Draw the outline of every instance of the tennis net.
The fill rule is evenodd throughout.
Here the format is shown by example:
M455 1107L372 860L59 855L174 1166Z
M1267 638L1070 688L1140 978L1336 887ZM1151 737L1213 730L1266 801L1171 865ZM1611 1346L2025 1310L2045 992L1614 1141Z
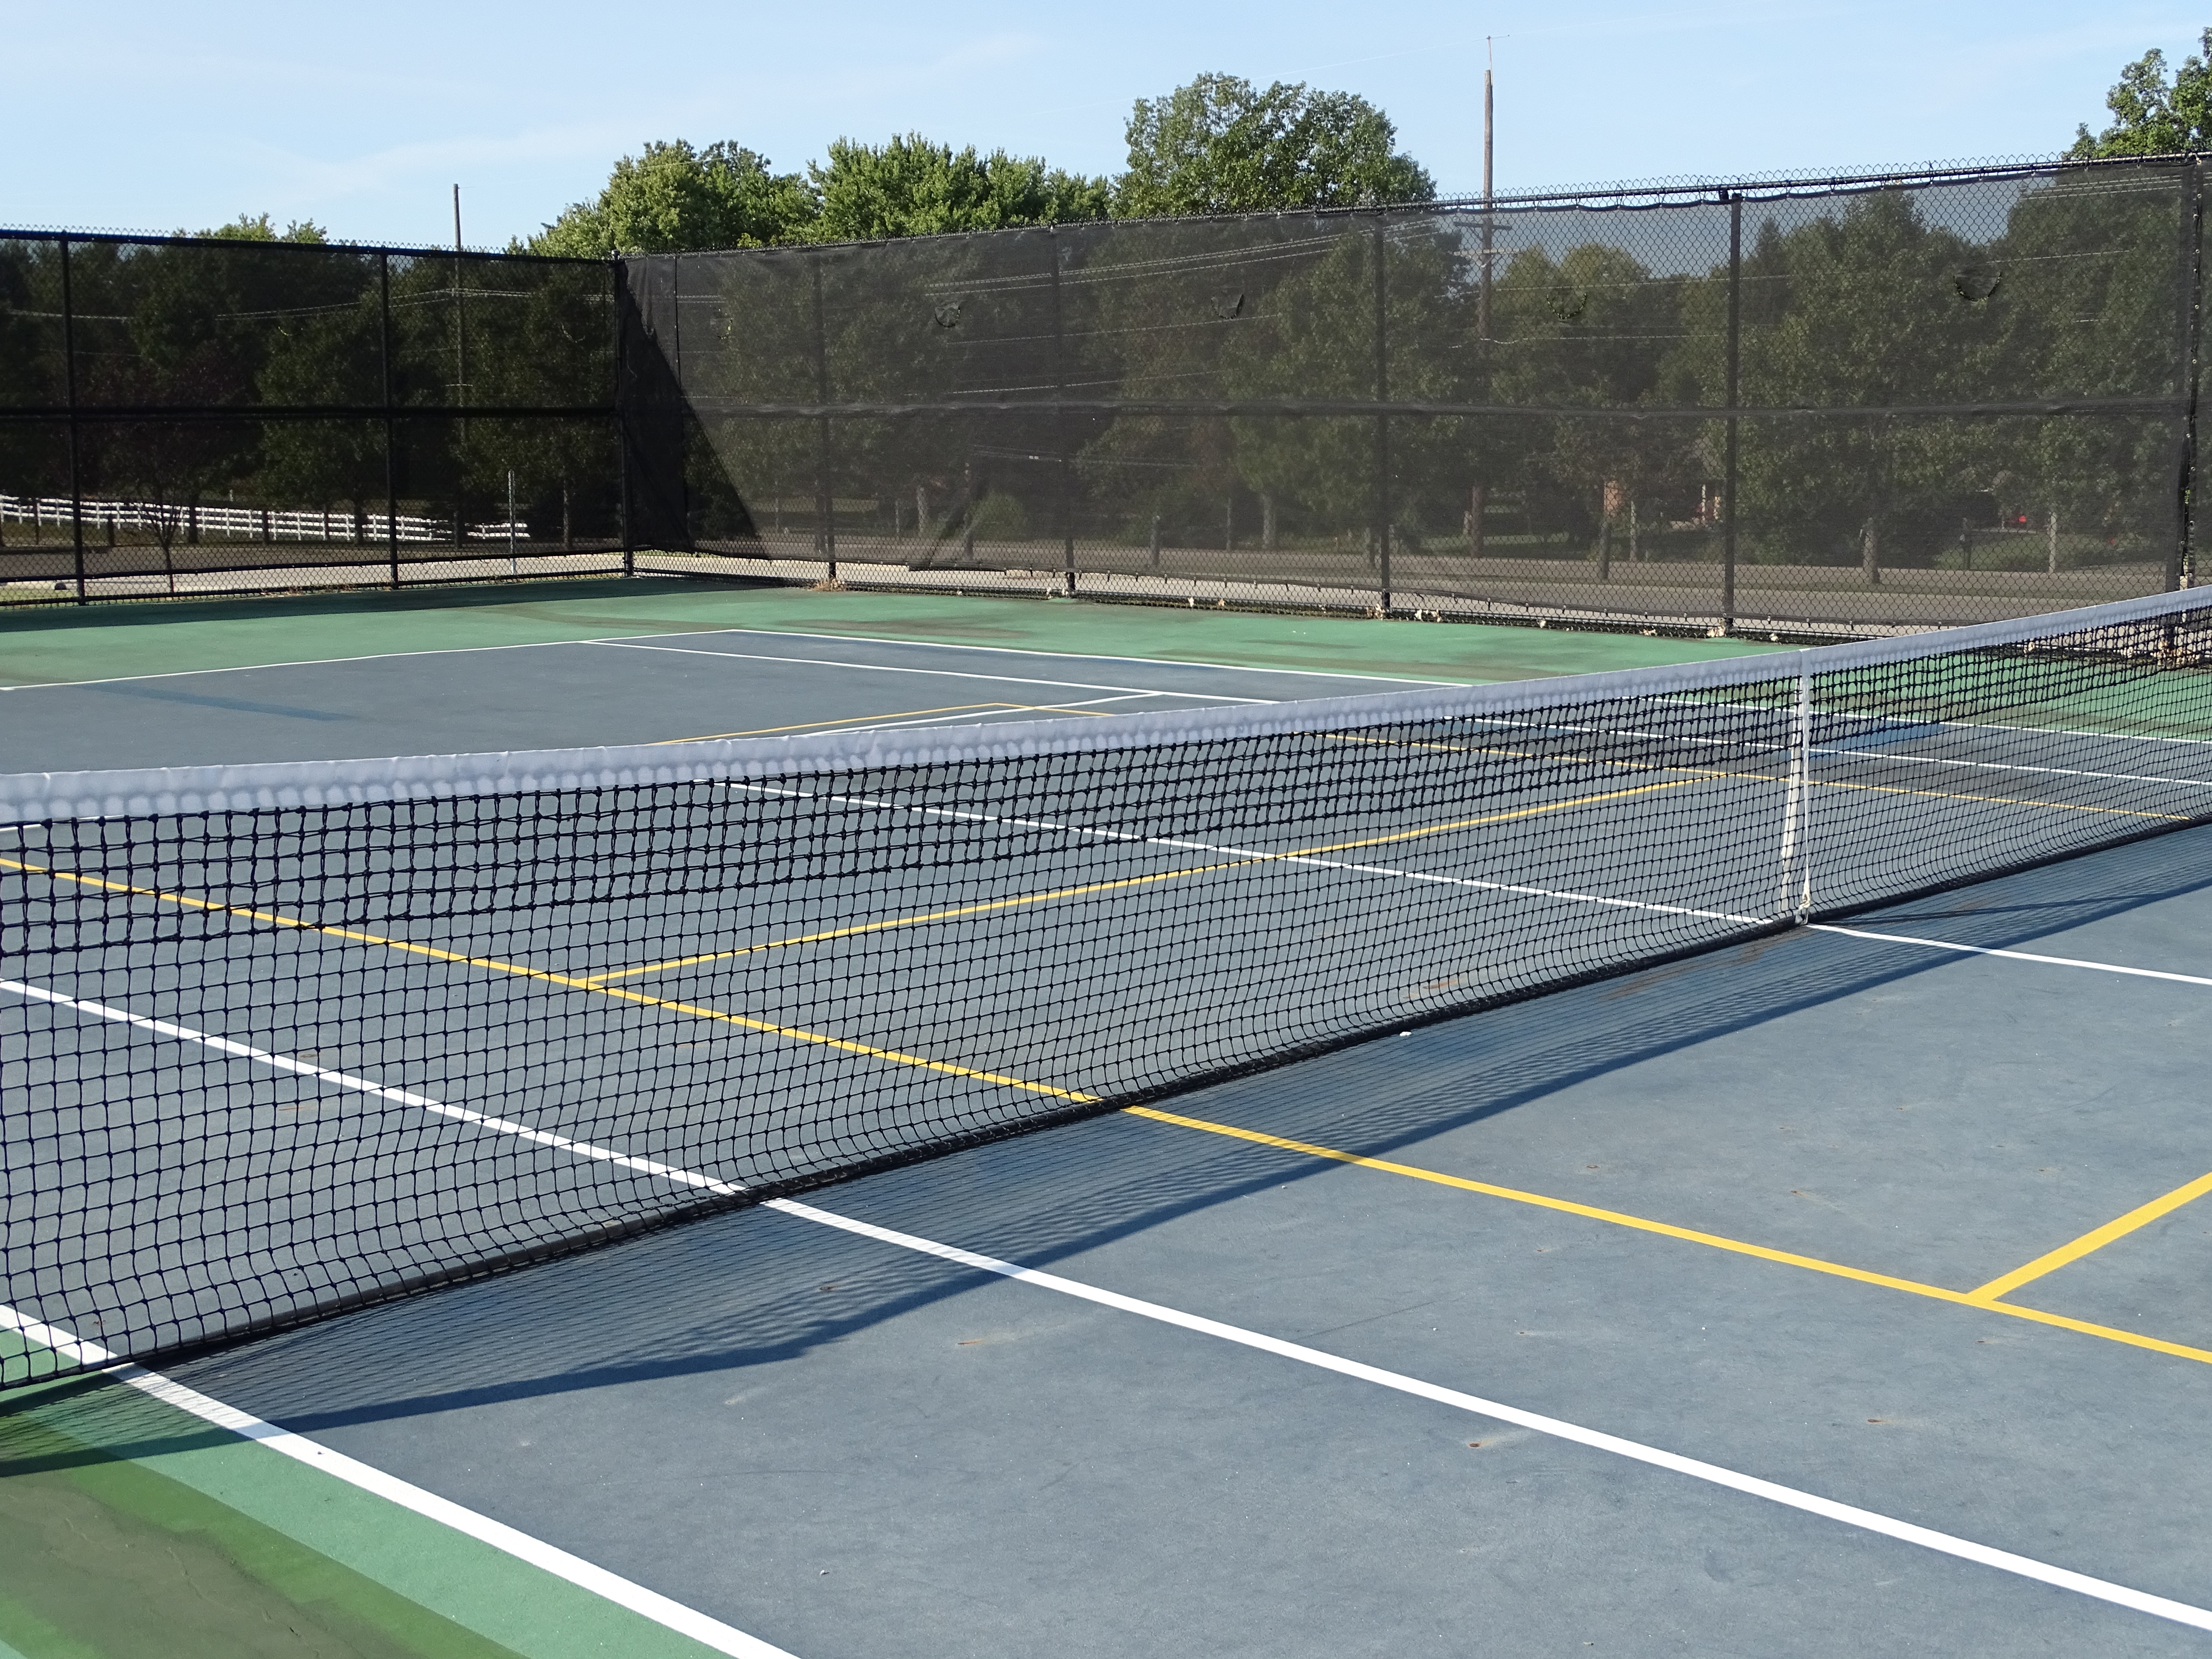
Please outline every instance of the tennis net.
M15 1328L4 1381L222 1342L995 1135L1136 1103L1367 1037L2204 819L2212 813L2212 592L2188 592L1974 629L1571 679L1093 720L607 750L0 778L0 1318Z

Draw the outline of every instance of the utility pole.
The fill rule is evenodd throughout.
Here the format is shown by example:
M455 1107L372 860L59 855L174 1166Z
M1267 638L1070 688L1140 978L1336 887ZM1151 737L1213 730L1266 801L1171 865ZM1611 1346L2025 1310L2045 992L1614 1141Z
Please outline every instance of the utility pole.
M456 406L465 411L468 400L468 377L465 314L463 296L463 249L460 188L457 182L453 186L453 198L455 257L453 293L457 356ZM465 485L458 475L455 483L454 518L454 544L457 549L464 545ZM466 416L464 411L459 426L462 468L465 471L468 431Z

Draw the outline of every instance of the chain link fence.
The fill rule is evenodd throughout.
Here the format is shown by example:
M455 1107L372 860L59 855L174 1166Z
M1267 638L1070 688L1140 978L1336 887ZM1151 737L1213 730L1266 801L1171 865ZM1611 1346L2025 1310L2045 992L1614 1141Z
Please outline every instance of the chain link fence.
M1868 634L2038 613L2191 584L2204 164L2166 159L1521 198L1411 208L1075 225L897 241L588 261L185 239L0 234L0 599L23 600L624 571L1801 634Z
M76 599L623 569L619 427L615 412L615 272L602 263L234 240L0 233L0 600Z
M2032 614L2187 585L2203 257L2203 165L2173 159L1328 213L1066 226L877 244L625 259L625 391L650 461L641 492L665 568L757 569L881 585L1037 589L1143 599L1282 603L1776 632L1863 634Z

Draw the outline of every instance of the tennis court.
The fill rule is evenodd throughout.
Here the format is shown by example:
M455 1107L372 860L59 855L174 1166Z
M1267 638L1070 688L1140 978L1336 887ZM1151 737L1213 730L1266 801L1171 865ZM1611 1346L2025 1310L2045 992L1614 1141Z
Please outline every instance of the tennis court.
M254 667L9 694L9 985L10 1289L20 1376L142 1354L167 1382L58 1376L0 1399L17 1473L52 1485L127 1466L282 1535L386 1651L1083 1652L2181 1652L2209 1629L2196 1422L2212 1345L2201 1284L2205 869L2203 606L2185 593L1960 641L1718 654L1593 679L1492 684L735 629ZM354 1460L349 1482L219 1431L215 1401Z

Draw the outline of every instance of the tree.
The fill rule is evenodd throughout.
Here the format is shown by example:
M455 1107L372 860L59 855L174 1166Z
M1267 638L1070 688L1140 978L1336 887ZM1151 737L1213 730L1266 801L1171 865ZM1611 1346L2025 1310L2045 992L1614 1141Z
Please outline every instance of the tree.
M1434 181L1412 158L1394 151L1395 128L1382 111L1357 94L1312 91L1303 83L1274 82L1262 92L1241 77L1208 73L1160 98L1138 100L1126 126L1129 169L1115 181L1114 208L1118 217L1149 217L1427 201L1435 196Z
M864 240L1104 218L1109 203L1108 183L1048 167L1041 157L1013 157L1002 149L981 155L972 146L957 152L915 134L896 137L878 148L842 138L830 145L828 165L809 164L810 180L821 204L813 239L830 241Z
M2106 106L2117 119L2103 133L2093 137L2086 125L2077 127L2077 138L2067 152L2069 159L2085 160L2194 152L2212 149L2212 27L2200 36L2203 55L2185 58L2178 73L2169 80L2163 52L2154 47L2123 70L2121 79L2106 94Z
M278 241L317 245L326 244L328 238L325 230L311 221L293 221L281 232L276 229L269 213L251 216L242 214L230 223L196 233L204 239L270 242ZM179 231L179 237L190 234Z
M621 158L595 202L574 204L522 250L556 257L603 258L619 253L661 252L765 246L805 240L820 208L812 185L800 173L772 173L768 158L725 140L699 149L682 140L647 143L641 156Z

